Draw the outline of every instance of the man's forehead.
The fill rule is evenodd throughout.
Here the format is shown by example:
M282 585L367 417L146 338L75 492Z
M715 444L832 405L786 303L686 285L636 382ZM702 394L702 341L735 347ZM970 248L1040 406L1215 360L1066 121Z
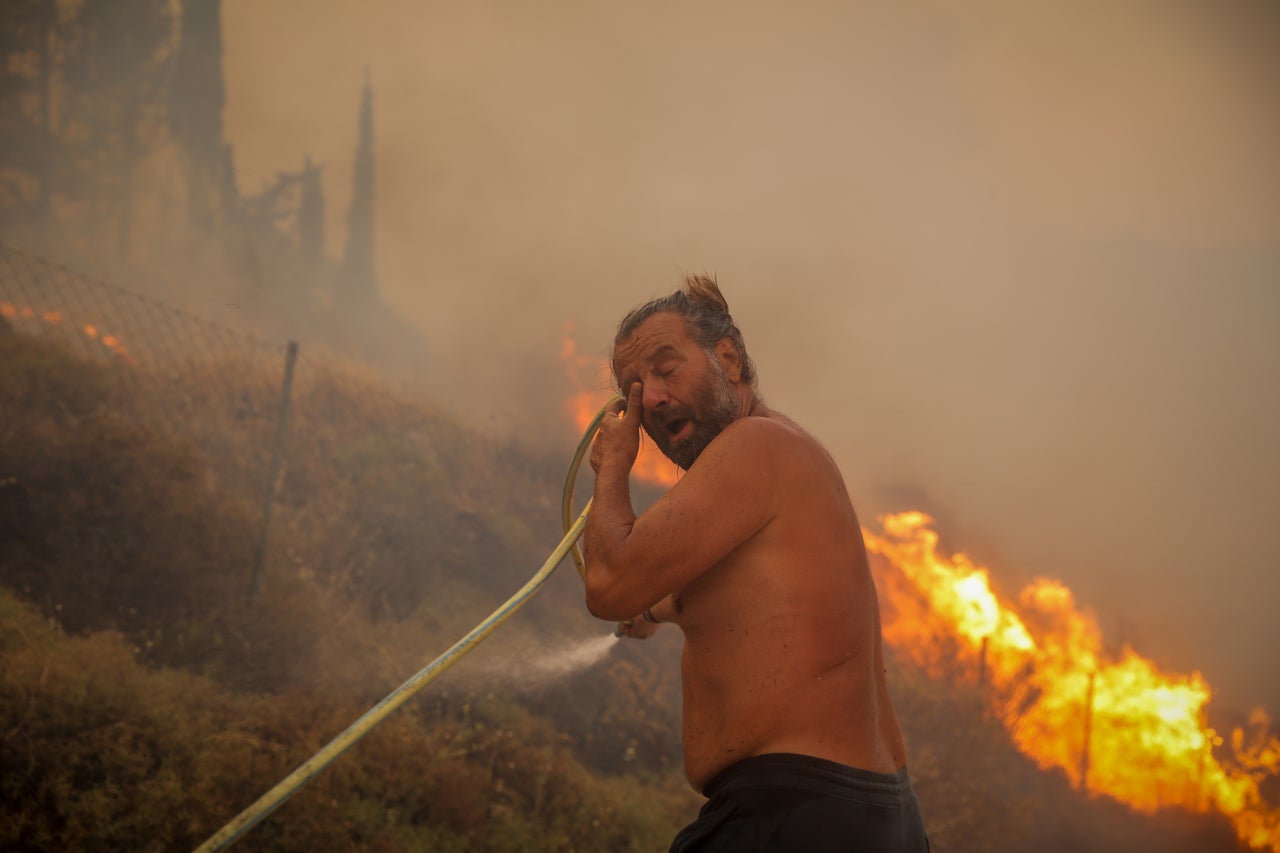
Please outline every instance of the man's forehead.
M616 373L619 377L630 367L661 356L667 350L678 351L692 342L685 319L680 315L668 311L651 316L642 322L624 339L616 345L613 356L613 365Z

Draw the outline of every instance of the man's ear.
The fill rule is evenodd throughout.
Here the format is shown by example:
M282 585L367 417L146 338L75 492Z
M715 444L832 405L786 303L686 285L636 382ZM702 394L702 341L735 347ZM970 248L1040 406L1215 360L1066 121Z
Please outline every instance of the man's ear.
M742 368L741 355L737 346L731 338L726 336L717 343L715 353L718 360L727 377L734 382L740 382Z

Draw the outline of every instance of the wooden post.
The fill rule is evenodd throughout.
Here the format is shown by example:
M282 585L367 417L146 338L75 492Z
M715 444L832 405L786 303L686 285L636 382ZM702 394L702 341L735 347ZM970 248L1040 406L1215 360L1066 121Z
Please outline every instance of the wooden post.
M250 607L254 604L258 595L266 552L271 512L283 461L284 440L290 406L291 391L298 350L296 341L289 341L271 459L268 471L268 478L260 534L254 556L248 600Z
M1194 809L1197 812L1203 812L1208 811L1208 805L1206 799L1204 782L1206 761L1211 756L1211 748L1207 743L1200 751L1197 776L1196 781L1196 798ZM1203 725L1203 718L1201 722Z
M1089 676L1084 722L1084 739L1081 760L1081 790L1088 793L1088 776L1090 760L1092 722L1096 672L1092 672Z

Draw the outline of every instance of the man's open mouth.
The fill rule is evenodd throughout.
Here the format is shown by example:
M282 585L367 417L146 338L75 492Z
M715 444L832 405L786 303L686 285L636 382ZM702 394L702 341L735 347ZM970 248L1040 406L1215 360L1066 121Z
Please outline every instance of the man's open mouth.
M665 424L664 428L669 438L674 440L680 438L686 430L686 428L691 427L692 422L688 419L684 418L676 418Z

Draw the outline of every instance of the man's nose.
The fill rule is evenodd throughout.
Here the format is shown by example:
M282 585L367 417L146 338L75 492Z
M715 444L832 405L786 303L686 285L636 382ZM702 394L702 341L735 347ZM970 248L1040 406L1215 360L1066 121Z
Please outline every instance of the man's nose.
M670 399L665 387L662 383L650 381L643 385L642 404L645 411L652 411L660 408L666 405Z

